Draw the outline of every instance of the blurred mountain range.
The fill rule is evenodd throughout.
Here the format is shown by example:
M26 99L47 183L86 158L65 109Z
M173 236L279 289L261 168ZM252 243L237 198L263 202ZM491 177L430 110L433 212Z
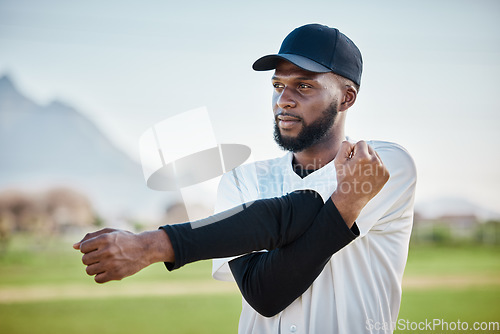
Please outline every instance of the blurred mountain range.
M87 195L99 213L104 215L153 216L166 209L168 203L172 201L172 194L153 191L146 187L140 164L121 151L103 134L99 128L81 113L72 107L56 100L48 105L39 105L20 92L8 76L2 76L0 80L0 190L14 188L33 191L58 186L72 187Z

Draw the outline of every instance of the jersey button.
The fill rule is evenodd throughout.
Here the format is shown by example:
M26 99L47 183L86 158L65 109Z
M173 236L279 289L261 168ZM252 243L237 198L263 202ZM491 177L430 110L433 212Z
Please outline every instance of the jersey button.
M291 325L290 328L290 332L294 333L295 332L297 331L297 326L295 325Z

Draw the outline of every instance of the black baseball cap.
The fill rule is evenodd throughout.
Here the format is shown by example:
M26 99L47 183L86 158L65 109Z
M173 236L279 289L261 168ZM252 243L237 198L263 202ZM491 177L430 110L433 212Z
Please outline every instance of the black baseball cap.
M360 52L356 45L346 36L337 29L318 24L308 24L295 29L285 38L278 53L260 57L252 66L255 71L263 71L275 69L279 61L284 59L305 70L318 73L333 72L351 80L360 86L362 70L362 57Z

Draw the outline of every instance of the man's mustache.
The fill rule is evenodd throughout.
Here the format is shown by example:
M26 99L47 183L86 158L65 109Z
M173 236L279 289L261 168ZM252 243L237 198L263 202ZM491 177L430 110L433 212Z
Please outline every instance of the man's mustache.
M303 121L303 118L298 115L297 115L293 113L280 111L275 116L275 121L277 122L280 120L277 118L284 118L289 117L294 118L298 120Z

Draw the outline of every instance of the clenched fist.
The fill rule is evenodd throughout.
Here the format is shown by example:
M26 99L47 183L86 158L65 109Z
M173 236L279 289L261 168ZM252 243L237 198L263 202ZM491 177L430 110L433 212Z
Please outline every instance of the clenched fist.
M74 244L73 247L80 250L84 254L81 261L87 266L86 271L88 275L95 276L96 283L104 283L113 280L120 280L137 272L155 262L174 262L174 257L170 241L166 233L160 230L145 232L138 234L126 231L106 228L102 230L87 234L82 240Z
M341 146L335 158L334 163L336 168L337 180L337 188L331 196L332 200L344 219L347 225L351 227L362 209L383 187L388 180L390 175L387 169L378 155L373 148L369 146L366 142L360 141L355 144L344 141Z

